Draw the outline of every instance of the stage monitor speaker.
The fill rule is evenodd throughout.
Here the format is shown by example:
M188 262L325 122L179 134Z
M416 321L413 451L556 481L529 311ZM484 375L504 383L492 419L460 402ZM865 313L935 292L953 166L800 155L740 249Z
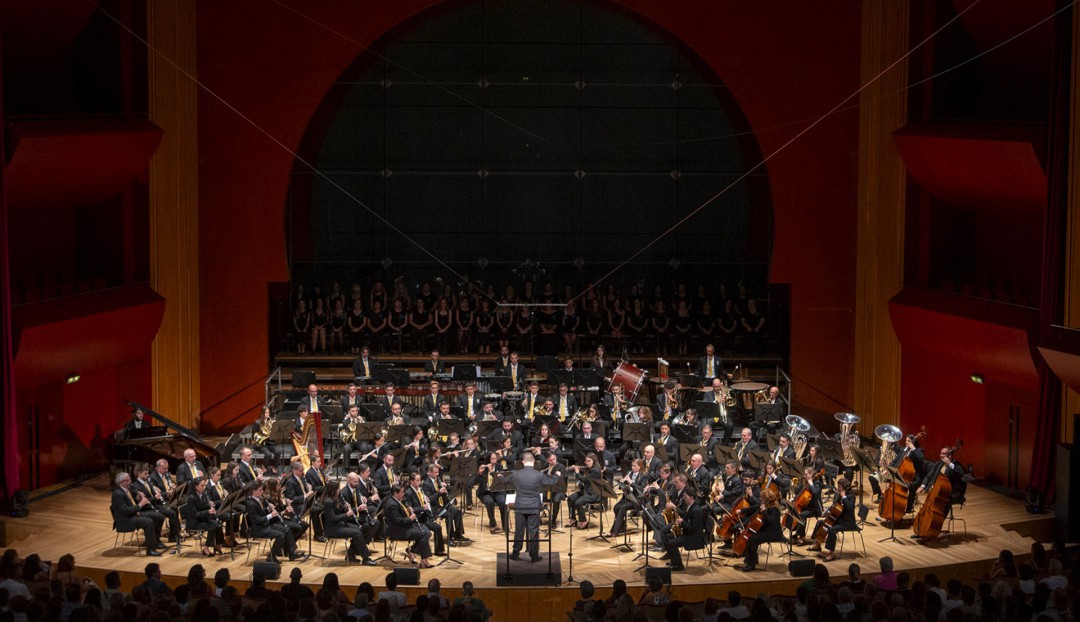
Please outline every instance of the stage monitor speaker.
M256 561L253 566L253 575L256 574L263 576L266 580L275 580L279 578L281 569L281 565L278 563L274 563L262 561Z
M802 560L793 560L789 562L788 569L791 576L798 577L812 576L815 566L815 561L812 559L804 559Z
M419 568L401 567L394 567L393 572L399 585L420 585L420 572Z
M295 388L306 388L311 384L316 384L316 376L314 371L310 370L293 370L291 379L292 387Z
M664 585L671 585L671 568L646 567L645 582L647 586L652 576L659 576Z

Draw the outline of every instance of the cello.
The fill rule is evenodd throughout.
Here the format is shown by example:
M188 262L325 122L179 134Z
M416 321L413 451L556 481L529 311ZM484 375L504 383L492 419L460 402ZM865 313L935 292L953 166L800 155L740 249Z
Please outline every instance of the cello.
M916 475L914 463L909 456L905 456L897 467L897 471L901 477L902 481L893 480L882 495L878 508L880 517L885 521L895 523L900 521L906 513L910 491L910 484L915 481ZM915 436L916 443L926 436L927 430L925 424Z
M823 520L819 522L812 535L812 539L820 544L824 544L828 534L828 530L836 524L843 511L843 505L842 501L838 499L829 510L826 514Z
M748 489L724 516L721 522L717 524L715 533L717 538L725 541L734 538L736 526L740 521L738 517L740 512L745 509L751 507L748 498L750 490Z
M949 465L943 464L934 477L934 481L922 506L916 516L913 526L914 535L925 540L933 540L939 536L947 514L946 510L952 493L952 486L946 474ZM958 438L954 447L949 448L948 455L951 461L956 452L963 446L963 440Z
M813 500L813 494L810 489L811 481L807 481L794 501L794 514L786 514L782 520L782 527L791 530L795 528L798 522L801 522L799 517L804 509L806 509ZM822 468L814 476L815 480L823 477L826 469Z

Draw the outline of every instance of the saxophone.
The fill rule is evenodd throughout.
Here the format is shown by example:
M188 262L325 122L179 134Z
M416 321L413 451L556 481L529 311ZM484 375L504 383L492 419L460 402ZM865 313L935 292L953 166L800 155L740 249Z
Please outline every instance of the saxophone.
M665 508L662 513L665 520L671 527L671 534L676 537L682 536L682 527L676 523L677 513L674 509Z
M259 427L259 429L254 432L252 439L255 445L263 446L270 437L275 420L275 417L272 416L267 418L264 424Z

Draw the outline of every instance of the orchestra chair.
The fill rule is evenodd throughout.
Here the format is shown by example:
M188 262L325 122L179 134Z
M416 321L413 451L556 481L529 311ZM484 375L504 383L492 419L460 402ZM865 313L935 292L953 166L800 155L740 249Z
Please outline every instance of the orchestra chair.
M966 502L967 479L968 475L965 475L961 482L958 499L950 507L950 512L947 521L947 528L943 533L947 535L954 532L955 522L963 523L963 534L967 537L967 526L965 518L956 518L955 513L958 505L962 510ZM968 473L970 473L971 466L969 464L968 469Z
M345 546L342 556L345 557L347 567L351 565L347 554L350 544L350 539L346 537L332 537L326 534L322 523L323 519L321 513L311 519L320 521L320 525L323 529L321 530L326 540L324 544L324 548L322 557L325 565L332 561L328 554L335 551L335 543L341 543Z
M689 564L692 552L697 551L699 559L706 559L705 555L701 554L700 551L704 551L711 547L711 543L709 541L708 525L710 521L706 520L706 528L702 535L702 540L703 544L701 546L692 548L688 547L684 547L686 554L686 558L684 564L684 568L689 568ZM711 558L711 551L708 557Z
M240 515L239 533L245 537L245 546L247 550L245 565L250 565L252 548L257 548L256 555L257 559L263 555L263 552L267 547L269 539L256 536L253 535L251 527L247 522L247 513L245 512Z
M137 546L141 547L138 534L139 530L135 527L128 529L121 529L116 527L116 523L115 512L110 505L110 512L113 518L113 529L116 534L114 540L113 551L121 546Z
M869 507L865 505L859 505L857 511L857 520L855 529L851 531L841 531L837 532L839 539L839 548L838 557L842 557L847 534L851 534L853 539L857 537L861 543L864 557L868 557L863 534L863 526L869 513ZM856 547L856 555L858 550Z

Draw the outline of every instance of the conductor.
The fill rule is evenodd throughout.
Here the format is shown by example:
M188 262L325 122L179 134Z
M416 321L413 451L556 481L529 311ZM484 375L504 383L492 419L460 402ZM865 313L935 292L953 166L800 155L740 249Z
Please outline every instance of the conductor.
M540 512L542 507L541 486L550 486L558 483L558 476L548 475L535 470L533 454L526 452L522 458L523 468L508 475L516 490L515 511L515 529L513 551L509 557L513 560L519 560L523 541L527 529L527 550L531 562L539 562L542 558L539 554L539 534Z

